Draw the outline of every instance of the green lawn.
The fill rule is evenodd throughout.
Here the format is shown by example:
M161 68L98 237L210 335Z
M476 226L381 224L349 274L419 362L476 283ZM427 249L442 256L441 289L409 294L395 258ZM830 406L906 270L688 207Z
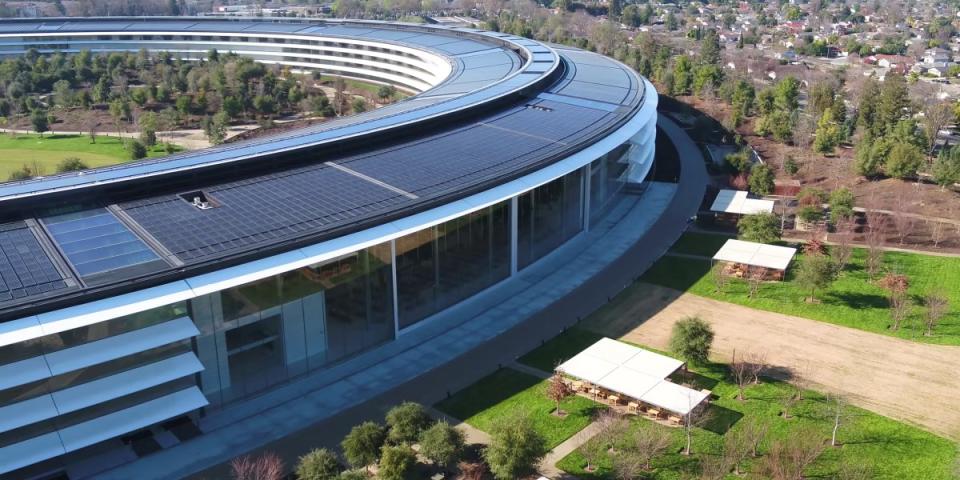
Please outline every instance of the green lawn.
M811 303L804 300L810 295L809 291L801 290L793 280L793 270L802 260L799 254L794 261L785 281L765 283L756 298L748 298L748 286L745 281L733 280L723 292L718 292L709 271L709 261L665 256L641 277L644 281L719 300L759 309L794 315L893 336L924 342L954 345L960 345L960 287L960 259L894 252L886 252L884 259L885 269L909 275L911 284L909 291L914 304L911 314L899 331L889 330L891 320L885 292L868 279L864 268L865 250L855 249L853 259L829 289L816 293L820 303ZM942 288L950 300L950 311L930 337L924 336L922 323L924 314L922 303L924 294L935 288ZM707 249L694 246L699 237L686 234L675 247L675 251L690 253ZM723 237L707 238L712 241Z
M55 174L57 165L67 157L78 157L92 168L120 163L128 161L128 154L119 138L100 135L93 144L87 136L71 135L46 135L42 137L36 135L18 134L15 138L3 133L0 137L0 181L5 181L13 171L21 169L23 165L33 166L36 161L40 166L43 175ZM162 144L149 149L148 156L153 157L167 155Z
M735 237L720 235L688 232L683 234L674 245L670 246L670 251L676 253L712 257L723 245L728 240Z
M481 430L486 431L499 419L519 412L530 416L536 428L547 440L548 448L553 448L587 426L597 410L604 407L583 397L572 397L562 402L562 410L568 414L561 418L552 413L556 408L555 403L548 399L545 393L548 382L531 375L507 368L503 368L437 404L436 408Z
M714 364L694 370L694 375L689 381L694 388L710 388L715 396L711 407L711 419L701 428L695 429L693 445L694 456L681 455L684 441L682 429L666 427L674 437L674 445L670 452L654 461L655 470L646 479L674 479L687 478L698 473L700 455L718 455L722 452L723 435L734 429L743 428L745 421L760 419L769 423L771 431L760 453L775 439L785 439L802 427L810 427L822 434L825 441L829 439L832 422L829 405L822 395L815 392L806 392L805 399L792 408L790 420L781 416L783 408L781 399L794 388L787 384L771 380L747 388L745 401L736 400L736 386L726 379L727 370L724 365ZM817 462L807 471L807 478L832 478L844 463L855 463L869 466L872 479L947 479L957 452L956 445L947 440L916 428L861 409L850 407L848 420L838 433L842 447L827 449ZM547 359L569 358L599 337L594 333L572 329L541 346L521 359L527 364L536 365ZM584 479L615 479L609 457L600 462L598 471L584 472L585 461L578 450L557 464L562 469ZM748 472L758 460L748 461L744 467ZM649 421L634 417L634 427Z

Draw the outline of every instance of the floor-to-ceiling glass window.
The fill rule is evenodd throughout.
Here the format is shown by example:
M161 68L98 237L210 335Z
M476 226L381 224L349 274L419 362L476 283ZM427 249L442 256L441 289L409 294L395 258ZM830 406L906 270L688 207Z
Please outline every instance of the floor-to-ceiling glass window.
M523 194L518 197L518 247L517 256L518 268L523 268L549 253L581 231L583 226L582 215L582 183L580 169Z
M433 227L396 239L399 326L404 328L458 302L507 277L510 271L510 219L508 202L502 202Z
M202 334L197 339L198 355L206 368L201 374L203 390L214 406L250 395L276 384L370 348L393 338L392 257L388 242L337 259L306 267L191 300L191 312Z
M625 182L625 174L629 166L626 156L631 145L628 141L601 157L590 163L590 182L591 186L590 193L590 220L592 224L603 218L608 211L610 206L614 204L613 200L620 191Z

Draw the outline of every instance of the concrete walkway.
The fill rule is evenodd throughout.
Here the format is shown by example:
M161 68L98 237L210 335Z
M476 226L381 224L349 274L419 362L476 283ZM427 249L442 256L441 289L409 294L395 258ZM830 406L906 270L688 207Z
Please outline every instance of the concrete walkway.
M583 429L553 449L547 455L541 462L540 470L540 474L553 480L566 479L575 479L576 477L557 468L556 464L568 455L601 432L602 428L599 423L593 422Z
M201 478L229 478L228 462L238 455L271 451L281 456L289 464L311 449L321 447L335 448L352 426L367 420L381 421L389 407L406 400L431 405L511 362L591 313L640 276L676 240L700 205L707 179L702 156L687 135L671 121L661 116L659 124L674 142L684 169L679 184L652 184L642 196L626 196L601 223L517 275L407 331L395 341L343 363L208 415L201 424L205 435L100 474L106 479Z

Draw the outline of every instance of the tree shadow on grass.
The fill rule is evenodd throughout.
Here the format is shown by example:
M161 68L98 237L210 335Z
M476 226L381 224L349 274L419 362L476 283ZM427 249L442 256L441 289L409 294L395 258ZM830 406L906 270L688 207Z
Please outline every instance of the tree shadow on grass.
M709 416L701 428L719 435L724 435L734 425L745 416L740 412L715 404L710 404L708 411Z
M537 377L508 368L502 368L497 371L436 404L438 409L456 418L463 420L494 406L539 383L541 379Z
M885 296L873 294L867 294L852 292L827 292L821 296L823 302L829 304L840 305L855 309L881 308L887 308L889 304Z

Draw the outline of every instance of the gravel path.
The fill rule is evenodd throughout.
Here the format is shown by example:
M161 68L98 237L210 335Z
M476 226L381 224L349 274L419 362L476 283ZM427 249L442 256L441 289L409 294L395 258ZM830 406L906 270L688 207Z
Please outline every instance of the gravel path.
M599 333L666 350L671 327L676 320L692 315L698 315L713 324L716 335L712 357L716 360L729 362L733 350L763 353L772 366L789 368L805 377L815 389L843 392L855 404L883 415L909 422L953 440L960 440L960 409L956 408L960 394L960 376L956 373L960 360L960 347L923 344L796 317L752 309L652 285L638 283L626 290L598 315L593 315L583 326Z

